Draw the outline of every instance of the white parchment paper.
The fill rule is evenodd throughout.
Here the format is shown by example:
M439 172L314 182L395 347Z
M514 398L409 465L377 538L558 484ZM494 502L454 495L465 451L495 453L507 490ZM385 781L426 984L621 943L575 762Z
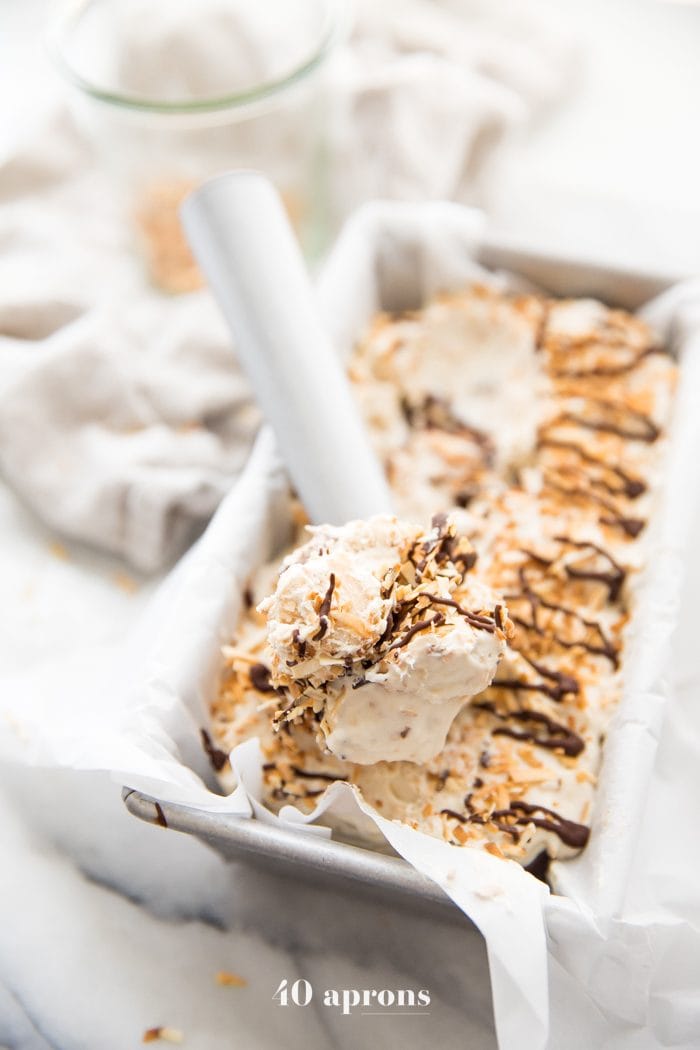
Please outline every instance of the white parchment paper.
M689 283L670 290L646 308L647 316L682 354L682 378L676 404L673 436L655 521L650 528L650 564L639 590L635 622L629 636L625 695L610 730L589 847L577 860L552 866L556 895L514 863L478 851L453 847L383 818L361 801L349 785L333 784L308 818L289 806L277 817L261 806L261 755L255 739L238 747L231 756L240 783L229 797L218 794L199 739L220 664L220 645L230 637L240 610L242 589L253 568L279 547L287 531L287 484L269 431L262 430L244 476L221 505L205 534L169 577L133 638L130 651L115 659L96 652L79 663L56 717L56 696L44 702L29 689L2 697L1 751L38 763L111 770L116 780L163 801L285 824L304 834L328 834L322 815L329 809L360 808L399 854L438 884L477 925L487 942L497 1031L502 1050L598 1046L617 1048L698 1045L700 1009L688 1013L683 982L652 997L652 982L672 929L681 939L685 957L700 959L700 931L682 927L659 908L629 922L623 913L624 894L669 694L668 673L669 640L676 622L687 530L698 481L695 459L700 449L700 284ZM474 259L482 232L481 217L456 205L376 205L365 208L349 223L320 281L321 309L342 353L377 309L411 307L430 294L477 277L506 283L510 278L485 274ZM651 1042L650 1030L669 1030L667 1014L683 1008L691 1041Z

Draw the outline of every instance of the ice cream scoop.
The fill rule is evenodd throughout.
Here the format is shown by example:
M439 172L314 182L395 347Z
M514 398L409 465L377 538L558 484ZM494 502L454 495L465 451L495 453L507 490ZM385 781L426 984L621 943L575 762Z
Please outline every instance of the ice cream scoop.
M258 607L267 617L268 644L272 654L271 681L282 697L276 723L313 719L318 725L319 742L338 757L361 764L399 760L426 762L441 750L452 722L463 704L490 684L513 628L502 600L478 578L476 553L448 516L437 516L429 529L384 515L335 527L310 528L311 539L284 560L275 591Z
M237 354L265 417L275 432L278 448L311 521L341 524L351 519L389 511L392 501L382 468L373 450L338 356L320 322L312 290L298 246L278 194L269 180L254 171L235 171L208 181L187 199L182 210L184 228L198 264L205 275L234 336Z

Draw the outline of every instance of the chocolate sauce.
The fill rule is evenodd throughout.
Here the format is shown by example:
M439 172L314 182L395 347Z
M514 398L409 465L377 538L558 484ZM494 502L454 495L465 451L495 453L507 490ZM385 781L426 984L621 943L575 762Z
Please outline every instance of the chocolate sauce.
M377 641L376 646L379 649L388 640L392 633L396 619L396 614L395 607L392 607L387 614L386 627Z
M308 779L318 779L330 782L343 781L347 778L342 775L337 775L316 771L308 771L296 766L291 766L292 770L295 775L301 778Z
M467 815L462 814L449 808L442 808L439 812L443 814L447 815L457 820L461 823L466 823L468 819L469 819Z
M468 507L475 497L476 493L474 490L465 489L461 489L453 496L455 506L464 509Z
M606 559L610 566L610 571L590 570L579 569L574 565L568 565L564 568L568 576L575 579L586 579L603 583L608 587L610 602L615 603L618 599L626 577L626 571L605 548L591 541L577 541L565 536L556 536L555 540L581 550L590 550Z
M605 634L600 624L596 621L586 619L575 611L558 604L538 598L540 605L552 611L558 612L575 620L588 630L593 632L600 640L600 645L594 645L582 639L567 641L554 632L552 638L565 648L581 647L593 655L601 655L609 659L616 669L619 665L619 657L617 651Z
M615 365L599 365L588 368L552 370L550 374L556 379L583 378L591 377L598 378L615 377L632 372L648 357L654 354L666 353L664 348L655 345L644 349L633 356L628 361ZM618 348L626 348L627 344L623 341ZM612 345L608 343L605 349L615 349Z
M478 629L483 629L490 633L495 633L496 626L494 620L488 618L472 612L466 609L455 600L447 597L443 597L426 593L422 593L421 597L427 598L430 602L455 608L467 621L470 625Z
M611 473L618 477L622 483L622 487L614 487L601 478L596 480L613 495L621 494L630 499L637 498L646 491L647 486L643 481L630 475L619 466L610 464L588 452L579 445L572 441L559 440L550 438L539 438L538 447L549 447L571 452L579 456L581 460Z
M511 801L510 810L498 812L499 816L514 812L522 812L525 816L517 818L516 823L521 825L531 823L544 830L554 832L563 843L573 849L583 849L587 844L590 834L590 828L585 825L569 820L552 810L540 805L523 801ZM533 816L537 813L546 814L544 818Z
M451 774L451 770L447 769L443 769L437 776L438 783L436 788L437 792L443 790L446 782L449 778Z
M616 669L619 665L619 657L617 651L605 634L602 627L597 621L587 620L574 610L560 604L548 601L533 591L527 580L523 566L519 571L523 593L519 595L512 595L510 599L524 598L529 602L532 613L532 624L512 614L511 618L527 630L534 630L540 637L545 634L537 619L537 612L540 607L556 612L578 624L586 632L592 632L599 640L599 645L593 644L584 638L568 640L552 630L547 631L548 636L564 648L580 647L593 655L600 655L608 659Z
M583 550L589 550L605 559L610 566L610 570L586 570L570 564L564 565L564 570L570 578L599 582L607 586L609 593L609 601L613 603L617 602L626 577L626 571L605 548L591 541L577 541L565 535L554 536L555 542ZM556 559L547 558L528 548L520 548L520 551L542 568L549 568Z
M578 681L574 676L564 673L552 670L545 665L520 652L520 654L538 673L551 680L557 683L559 687L559 698L568 693L578 694L580 690Z
M461 566L464 575L468 572L477 564L478 556L476 551L459 552L455 550L458 541L456 537L447 537L444 543L444 549L447 556L455 565Z
M494 679L488 688L491 689L508 689L513 691L538 692L558 702L560 702L565 692L559 685L551 686L542 682L529 682L525 680L512 678L514 679Z
M380 651L384 644L395 634L410 611L414 608L417 603L417 598L411 598L402 600L395 603L388 613L386 627L377 641L375 648ZM361 660L361 665L365 670L370 667L377 661L370 659Z
M228 756L225 752L214 745L207 730L201 727L200 734L203 748L213 767L217 772L221 771L228 761Z
M494 813L490 817L475 813L470 813L469 815L461 814L454 810L447 808L443 808L439 812L459 821L462 824L472 823L482 826L489 824L493 824L501 831L508 834L517 842L520 837L520 833L517 828L498 819L494 819Z
M536 552L529 548L522 547L519 548L520 552L526 555L530 559L545 568L550 567L553 563L554 559L544 557Z
M603 516L599 519L602 524L621 527L625 534L635 539L644 528L646 524L644 520L620 516L616 514L612 514L608 516Z
M602 409L598 418L588 418L573 412L564 412L559 418L594 431L610 433L622 438L652 443L656 441L660 435L660 430L648 415L621 404L598 398L589 398L587 403ZM618 418L623 416L623 422L616 422L614 418L607 418L606 413L613 417L617 414Z
M307 644L306 640L301 638L300 632L298 628L294 628L292 636L292 641L297 650L300 661L305 658L307 649Z
M270 680L270 671L268 667L261 663L255 663L249 667L249 675L251 683L256 690L261 693L271 693L276 691Z
M509 727L498 727L493 730L493 735L504 735L519 740L527 741L547 749L556 750L561 749L567 756L576 757L585 749L585 742L579 734L543 713L524 709L511 712L500 712L493 704L481 703L476 706L482 709L488 710L498 718L504 720L511 719L521 722L531 722L543 727L549 735L544 737L526 729L520 730Z
M545 485L550 488L570 498L577 499L585 499L604 508L609 513L598 518L601 523L621 528L626 535L632 538L636 538L645 526L646 522L642 519L623 516L614 505L608 500L596 493L579 485L569 488L553 480L549 471L545 469L544 474Z
M294 792L280 786L276 786L271 793L271 797L279 801L287 799L294 799L301 800L301 799L317 797L323 794L325 789L308 790L301 794Z
M319 640L323 638L327 631L329 623L328 617L330 611L332 598L336 581L335 574L331 573L328 588L319 609L319 629L313 636L313 640Z
M439 626L445 622L445 618L443 614L437 612L433 617L418 622L409 627L403 635L389 647L389 651L405 646L416 634L433 626Z
M420 404L413 404L404 397L401 401L401 410L408 425L413 429L440 430L470 439L478 448L485 466L492 466L495 459L496 449L490 436L482 430L470 425L455 415L449 401L429 393Z

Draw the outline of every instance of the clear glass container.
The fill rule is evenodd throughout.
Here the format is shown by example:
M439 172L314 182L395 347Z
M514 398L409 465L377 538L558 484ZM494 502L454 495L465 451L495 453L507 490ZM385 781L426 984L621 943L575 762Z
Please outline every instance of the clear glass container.
M182 235L177 211L184 196L203 179L231 168L252 168L266 172L279 188L307 256L317 256L327 237L328 199L326 160L329 113L324 77L328 59L346 27L347 5L341 0L86 0L57 6L49 30L49 46L70 87L72 105L78 125L92 141L129 209L152 281L164 291L193 291L202 281Z

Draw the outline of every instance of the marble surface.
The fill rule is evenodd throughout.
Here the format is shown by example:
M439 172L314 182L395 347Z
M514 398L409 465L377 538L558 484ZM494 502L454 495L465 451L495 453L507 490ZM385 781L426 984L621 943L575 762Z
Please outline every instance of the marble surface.
M432 1044L481 1050L494 1046L484 948L462 918L440 923L410 913L349 900L223 862L198 842L136 822L122 807L117 786L100 777L56 772L39 776L26 770L5 768L0 774L0 1046L20 1050L55 1047L65 1050L123 1050L140 1045L143 1030L162 1024L182 1030L186 1046L199 1050L338 1047L423 1048ZM494 221L518 240L538 235L551 249L580 247L588 253L682 272L700 267L700 237L688 235L700 222L696 193L700 164L686 130L697 126L700 104L700 66L691 60L700 34L700 9L645 2L610 5L596 0L586 5L567 4L576 27L591 43L573 98L526 142L516 143L494 195ZM3 673L52 659L79 645L118 644L155 585L125 572L122 565L52 536L0 484L0 668ZM0 156L7 151L58 90L36 39L45 5L41 0L5 1L0 18L0 85L16 103L3 109L0 122ZM326 988L430 988L428 1017L343 1016L318 1004L319 991ZM282 977L310 979L318 995L309 1007L281 1007L271 998ZM696 691L691 613L678 643L681 687ZM245 977L247 987L221 987L214 978L223 969Z

